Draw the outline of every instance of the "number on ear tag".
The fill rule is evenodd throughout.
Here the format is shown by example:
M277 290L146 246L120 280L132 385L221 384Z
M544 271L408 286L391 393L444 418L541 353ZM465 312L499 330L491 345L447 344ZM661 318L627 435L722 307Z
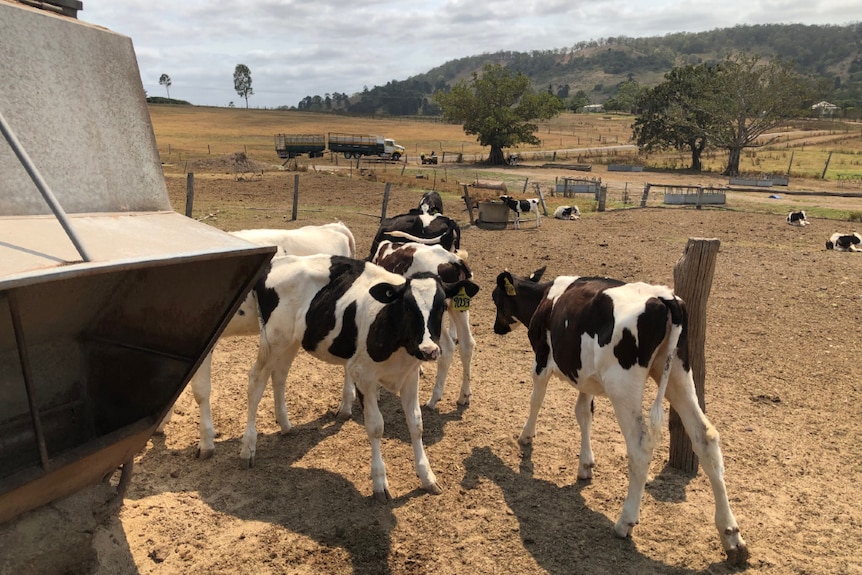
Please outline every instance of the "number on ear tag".
M468 311L470 306L471 298L467 295L464 287L462 287L458 293L452 298L453 300L454 309L458 311Z

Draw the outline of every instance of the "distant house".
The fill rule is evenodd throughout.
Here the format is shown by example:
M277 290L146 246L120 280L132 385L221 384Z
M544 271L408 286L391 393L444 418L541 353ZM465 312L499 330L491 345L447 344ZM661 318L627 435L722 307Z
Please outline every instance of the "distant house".
M589 104L582 107L582 111L585 113L596 113L605 111L602 104Z
M826 101L821 101L811 106L812 111L813 111L822 117L826 116L831 117L840 110L839 106L833 104Z

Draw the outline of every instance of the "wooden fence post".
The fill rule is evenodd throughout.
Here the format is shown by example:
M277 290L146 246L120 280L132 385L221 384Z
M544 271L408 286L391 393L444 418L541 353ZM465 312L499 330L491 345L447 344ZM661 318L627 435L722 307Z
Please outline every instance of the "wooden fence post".
M706 368L705 359L706 310L708 297L711 289L720 242L717 238L689 238L685 251L674 267L674 292L685 301L688 319L688 354L699 405L705 411L704 393ZM698 465L698 458L693 452L690 441L686 433L679 415L671 408L669 418L670 446L669 466L695 475Z
M651 184L647 183L645 185L641 201L640 207L646 207L650 188Z
M185 216L191 218L192 214L194 197L194 173L190 171L187 175L187 188L186 197Z
M598 195L598 206L597 208L598 212L602 212L606 211L607 186L600 185Z
M467 184L462 184L463 190L463 198L465 202L467 209L469 217L470 223L474 225L474 216L473 212L472 201L469 195L468 188Z
M299 185L299 176L297 173L294 178L294 189L293 200L292 217L292 221L296 221L298 214L298 207Z
M386 182L384 190L384 196L382 206L381 221L386 218L387 211L389 198L390 194L390 188L391 184Z

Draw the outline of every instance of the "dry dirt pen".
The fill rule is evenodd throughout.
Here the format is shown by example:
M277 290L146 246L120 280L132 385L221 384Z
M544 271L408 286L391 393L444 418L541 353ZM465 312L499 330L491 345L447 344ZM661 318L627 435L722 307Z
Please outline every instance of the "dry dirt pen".
M816 219L805 229L787 226L782 215L736 212L733 200L726 208L661 207L588 213L575 223L543 218L540 229L526 221L520 230L487 230L469 225L456 197L444 196L446 207L464 225L463 238L480 291L472 306L471 324L477 343L473 366L473 399L468 409L455 407L461 365L455 360L438 412L423 412L426 450L445 493L434 497L419 490L400 401L386 394L380 401L386 424L383 452L395 501L386 507L371 501L370 451L359 410L343 425L333 419L343 375L340 370L300 354L289 377L287 401L295 431L280 437L267 392L258 417L259 442L255 468L241 471L238 454L245 419L246 373L254 357L254 338L229 339L216 346L213 371L213 411L219 436L213 460L196 461L198 409L187 390L178 401L178 413L162 437L154 437L139 457L123 509L100 541L104 572L171 573L499 574L518 573L696 574L741 572L726 566L712 521L713 498L703 472L692 478L667 468L668 435L655 453L638 526L631 540L615 540L610 530L620 511L627 483L625 448L608 400L598 399L593 429L597 468L591 484L576 481L579 436L573 411L575 390L556 380L550 386L532 450L522 451L515 441L528 411L530 355L524 328L504 337L494 336L491 292L496 275L505 268L522 275L547 265L547 275L601 275L673 285L673 269L689 237L718 237L722 243L708 309L706 415L721 432L730 500L753 556L745 574L862 574L862 554L857 547L862 526L862 449L858 440L862 373L852 341L862 318L862 257L823 249L824 238L850 224ZM299 221L289 222L293 176L266 173L261 180L237 182L225 174L198 175L194 216L220 228L295 227L341 219L354 231L359 255L366 255L377 224L383 184L362 179L303 173ZM400 213L417 204L421 191L393 188L388 213ZM183 211L185 177L168 175L174 208ZM427 400L436 370L429 364L422 378L419 400Z

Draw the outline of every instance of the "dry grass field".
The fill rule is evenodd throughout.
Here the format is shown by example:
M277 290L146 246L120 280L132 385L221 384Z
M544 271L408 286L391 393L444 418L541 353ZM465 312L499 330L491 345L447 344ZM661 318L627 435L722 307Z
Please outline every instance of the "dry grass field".
M609 574L862 575L862 444L859 440L862 371L854 342L862 317L862 256L823 249L829 234L862 226L847 219L862 212L862 188L827 180L793 177L787 188L727 192L727 205L698 209L666 206L654 192L645 208L637 207L645 184L725 186L728 181L715 172L693 175L657 167L636 173L608 172L602 154L590 155L591 174L542 167L544 159L531 159L519 166L489 170L478 165L352 164L328 158L283 170L271 147L274 132L360 131L394 136L411 150L474 149L457 126L396 120L365 120L276 112L152 106L151 113L173 208L184 211L188 171L196 174L192 218L227 231L253 227L290 228L342 220L354 231L359 256L365 256L377 227L385 185L391 184L389 215L414 207L425 189L440 189L447 214L459 221L479 292L471 306L471 325L476 342L470 407L455 406L461 369L456 358L437 411L423 410L425 447L444 492L436 497L420 491L400 401L385 392L380 401L386 427L382 450L394 500L382 506L371 498L370 451L360 408L343 424L334 419L344 372L300 353L289 376L287 404L295 429L283 437L274 421L272 395L267 391L259 411L256 467L242 471L238 453L246 418L246 375L256 353L256 338L233 338L215 346L213 370L213 414L219 435L213 459L197 461L198 411L189 389L180 396L172 423L136 457L135 472L119 516L97 533L97 566L79 573L160 575L261 574L408 575ZM592 437L598 465L591 483L577 481L579 435L573 409L577 391L560 381L551 381L533 447L525 451L515 442L529 410L531 356L524 328L504 337L493 334L494 311L490 296L497 274L506 268L521 276L547 265L547 275L599 275L673 285L673 268L690 237L715 237L722 241L706 317L706 413L721 434L730 502L752 553L749 565L737 569L726 564L712 520L714 498L702 471L692 478L668 467L668 433L655 451L637 528L631 539L617 540L610 534L626 493L626 450L609 401L597 398ZM577 202L584 213L579 221L527 220L520 230L471 226L461 198L463 184L478 178L501 179L516 196L538 184L550 208ZM600 212L583 196L575 200L550 194L556 179L573 175L600 178L609 191L609 210ZM798 229L783 222L788 209L807 209L812 224ZM420 381L420 401L427 401L437 368L428 364ZM624 120L595 117L589 127L624 125ZM238 173L235 153L244 152L252 172ZM563 123L542 128L562 134ZM293 203L294 183L299 181L298 204Z

